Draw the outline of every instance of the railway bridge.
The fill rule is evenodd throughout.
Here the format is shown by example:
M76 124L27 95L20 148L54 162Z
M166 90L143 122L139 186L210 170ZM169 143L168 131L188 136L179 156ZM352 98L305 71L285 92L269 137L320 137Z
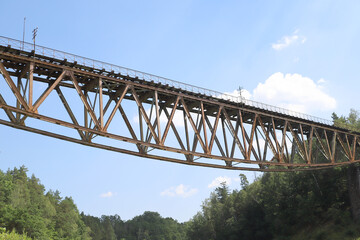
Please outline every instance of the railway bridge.
M4 37L0 37L0 72L2 76L0 80L0 124L84 145L147 158L191 165L238 170L264 171L292 171L318 169L360 162L360 133L334 126L331 121L231 95L218 92L119 66Z

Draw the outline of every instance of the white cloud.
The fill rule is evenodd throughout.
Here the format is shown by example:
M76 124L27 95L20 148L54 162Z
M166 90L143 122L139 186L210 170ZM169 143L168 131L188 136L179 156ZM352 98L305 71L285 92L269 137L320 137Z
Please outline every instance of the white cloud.
M278 51L288 47L291 45L295 44L297 42L301 42L299 43L304 44L306 41L306 37L298 35L299 30L296 30L292 35L288 36L283 36L277 43L273 43L272 46L272 48Z
M198 191L199 190L195 188L191 188L188 186L186 186L182 184L178 185L179 186L169 188L160 193L161 196L167 196L172 197L179 196L185 198L189 197L197 193Z
M105 193L100 194L100 197L103 198L109 198L114 196L116 194L110 191Z
M317 111L325 111L334 110L336 107L336 100L323 91L323 85L326 81L324 79L320 79L317 83L311 79L298 74L284 74L279 72L272 75L263 83L259 83L257 87L253 91L252 96L254 100L269 104L304 113L309 113Z
M325 80L321 78L322 79L320 79L316 82L320 85L321 84L325 84L327 82Z
M232 181L230 177L225 176L221 176L216 178L208 185L208 188L213 188L218 187L222 184L220 183L225 183L226 185L230 185Z

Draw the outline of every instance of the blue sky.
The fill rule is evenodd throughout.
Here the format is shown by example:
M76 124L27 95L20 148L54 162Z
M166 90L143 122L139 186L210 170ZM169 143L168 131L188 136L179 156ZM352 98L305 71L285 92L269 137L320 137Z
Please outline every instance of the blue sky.
M345 115L350 108L359 109L357 102L360 85L358 69L360 54L359 40L360 34L359 13L360 5L357 1L139 1L88 1L4 1L2 6L0 35L22 40L23 19L26 15L26 41L31 41L31 30L38 26L37 44L143 71L191 84L223 92L233 93L240 86L245 89L243 94L251 99L307 113L329 119L332 112ZM41 180L47 189L58 189L63 196L72 196L80 211L97 216L104 214L118 214L124 219L130 219L146 210L157 211L164 217L172 217L181 221L188 221L199 210L202 202L220 181L227 181L231 189L239 189L238 175L243 172L187 166L125 155L83 146L0 126L0 168L4 170L24 165ZM255 177L255 173L245 172L250 180Z

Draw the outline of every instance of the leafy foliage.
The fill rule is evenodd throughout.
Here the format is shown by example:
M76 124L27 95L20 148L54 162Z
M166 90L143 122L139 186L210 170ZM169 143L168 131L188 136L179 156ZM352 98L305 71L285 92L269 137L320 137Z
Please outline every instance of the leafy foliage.
M190 239L305 239L338 239L336 238L328 238L329 234L340 235L342 239L352 239L360 234L359 227L354 224L351 217L348 193L346 168L336 168L319 171L315 171L283 173L266 173L250 185L243 185L243 190L230 193L225 184L217 188L203 204L202 209L188 224L188 235ZM327 229L326 238L322 237L324 233L318 230L322 228Z
M82 213L80 214L74 202L71 197L62 198L59 191L49 191L45 193L45 188L35 176L27 177L27 168L23 166L6 172L0 171L0 231L0 239L57 239L77 239L81 240L92 239L106 240L127 239L140 239L153 240L170 239L177 240L186 239L185 226L170 218L162 218L157 212L146 212L142 215L135 217L131 220L124 222L118 215L97 217L87 216ZM15 233L24 233L24 235L19 235Z
M179 223L171 218L162 218L159 213L147 211L143 214L125 222L121 220L118 215L110 216L102 216L100 219L92 216L81 215L85 223L92 230L91 235L92 239L98 240L105 239L118 239L135 240L139 239L146 240L177 240L186 239L185 230L184 225Z
M334 126L343 128L356 131L359 132L360 130L360 123L359 112L353 109L350 109L350 112L348 116L340 116L340 117L335 113L332 114L332 118L334 123Z
M89 230L84 224L81 219L77 208L72 199L67 197L62 199L58 191L54 192L50 191L45 194L45 188L35 176L28 177L26 168L23 166L18 169L10 170L5 173L0 170L0 227L4 227L9 232L14 231L21 233L26 233L26 235L34 239L90 239L88 235Z
M26 236L27 235L21 235L14 232L16 231L13 231L9 233L5 232L5 229L3 228L1 229L0 230L0 239L5 240L31 240L31 238Z

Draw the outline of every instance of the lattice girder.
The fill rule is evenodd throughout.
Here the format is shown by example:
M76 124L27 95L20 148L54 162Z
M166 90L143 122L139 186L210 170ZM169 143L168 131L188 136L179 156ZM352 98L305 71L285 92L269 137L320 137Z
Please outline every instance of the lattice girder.
M121 74L83 66L58 59L49 59L19 51L0 48L0 71L3 79L9 87L1 89L0 106L5 113L0 120L1 124L57 138L90 146L138 156L185 164L230 169L238 169L260 171L292 171L326 167L359 162L359 133L295 117L255 108L250 106L203 95ZM29 119L36 119L74 130L76 137L33 126ZM48 106L55 109L62 107L67 116L50 116ZM101 138L110 138L118 142L115 146L102 143ZM48 86L44 89L36 89L36 83L44 83ZM58 103L48 97L52 93L58 95ZM133 148L121 147L122 143L130 144ZM73 93L72 97L66 96L65 91ZM42 92L36 98L34 92ZM113 129L120 129L118 133Z

